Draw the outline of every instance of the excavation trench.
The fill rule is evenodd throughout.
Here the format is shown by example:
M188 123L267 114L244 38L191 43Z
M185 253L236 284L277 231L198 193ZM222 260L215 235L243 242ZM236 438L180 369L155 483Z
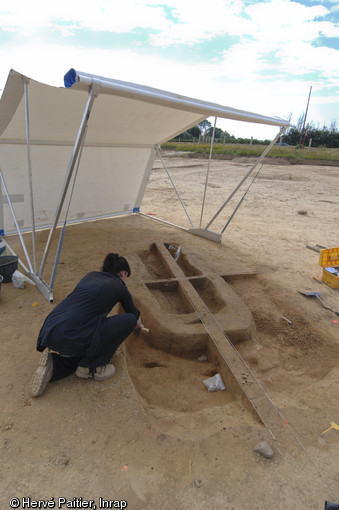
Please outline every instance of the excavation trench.
M148 252L142 252L142 259L146 269L146 280L133 285L133 294L143 310L143 321L150 326L150 333L133 334L126 343L126 353L129 373L139 394L150 405L170 408L179 411L186 411L213 405L224 405L238 399L270 429L270 422L275 421L274 410L260 387L255 380L244 380L244 373L248 372L248 368L234 346L238 342L249 339L253 328L253 320L250 311L226 283L224 274L207 277L181 254L181 264L177 263L167 246L160 242L154 242ZM227 389L210 395L203 384L203 380L216 374L220 373ZM172 386L173 391L165 396L160 389L164 378L173 381Z

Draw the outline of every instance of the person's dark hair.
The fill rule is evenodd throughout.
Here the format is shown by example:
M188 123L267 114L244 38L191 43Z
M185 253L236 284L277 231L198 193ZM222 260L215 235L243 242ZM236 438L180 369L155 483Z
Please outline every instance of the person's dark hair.
M118 254L116 253L109 253L105 257L102 269L103 272L108 272L113 274L116 275L120 273L120 271L126 271L128 276L129 277L131 273L130 267L126 259Z

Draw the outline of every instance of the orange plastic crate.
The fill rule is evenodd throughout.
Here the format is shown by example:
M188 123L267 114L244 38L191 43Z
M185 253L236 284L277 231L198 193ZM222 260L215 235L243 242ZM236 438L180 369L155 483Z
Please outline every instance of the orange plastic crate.
M338 289L339 287L339 277L335 275L330 273L326 268L323 268L322 278L322 282L326 284L328 286L333 289Z
M337 248L324 249L320 250L319 263L320 266L325 267L335 267L339 266L339 247L335 247Z

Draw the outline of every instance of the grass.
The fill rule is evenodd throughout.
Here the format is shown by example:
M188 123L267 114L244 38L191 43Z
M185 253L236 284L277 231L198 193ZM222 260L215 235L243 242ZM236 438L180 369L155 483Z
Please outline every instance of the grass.
M308 148L300 149L290 146L289 147L283 146L276 146L271 149L267 157L280 158L285 158L293 160L315 160L313 159L320 160L339 161L339 149L317 148ZM263 151L266 147L266 145L233 144L217 144L219 143L213 145L213 155L220 155L243 156L260 156ZM198 154L210 154L210 144L203 144L184 142L168 142L161 145L163 149L190 152L194 152Z

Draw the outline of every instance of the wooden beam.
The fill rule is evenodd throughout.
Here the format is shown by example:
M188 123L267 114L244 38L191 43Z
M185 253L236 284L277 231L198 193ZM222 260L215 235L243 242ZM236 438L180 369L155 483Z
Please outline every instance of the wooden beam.
M241 270L234 270L221 273L210 273L198 275L190 276L186 276L184 273L180 276L175 277L152 280L129 280L128 285L138 284L153 285L158 285L185 280L196 280L208 278L219 277L223 278L225 281L229 279L247 278L252 277L258 274L256 271L248 270L243 271Z
M274 431L279 429L282 425L282 421L278 411L254 376L244 379L244 374L249 374L250 370L225 333L223 329L193 286L173 258L162 242L155 242L155 246L157 253L168 268L177 280L179 285L192 305L205 328L211 341L209 345L209 354L214 357L217 366L227 388L255 413L259 419L266 427L274 438Z

